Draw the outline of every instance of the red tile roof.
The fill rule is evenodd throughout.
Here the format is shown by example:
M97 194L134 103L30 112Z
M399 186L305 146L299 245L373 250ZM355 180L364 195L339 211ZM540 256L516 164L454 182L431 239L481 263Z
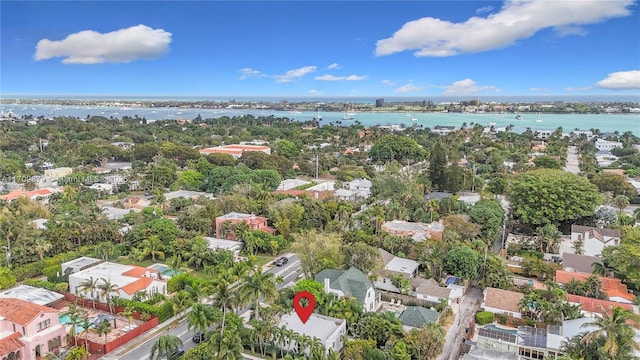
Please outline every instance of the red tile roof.
M0 340L0 357L7 355L10 353L20 349L24 347L24 344L18 339L21 337L21 333L16 332L1 339Z
M607 300L597 299L581 296L571 294L567 294L567 301L573 303L579 303L583 311L601 314L604 310L610 315L615 307L620 307L626 310L633 310L633 306L630 304L625 304Z
M620 297L632 301L634 298L633 294L630 294L626 285L622 284L620 279L599 276L598 278L602 284L602 288L608 297ZM590 274L573 272L569 272L562 270L556 270L556 282L563 284L570 283L571 279L575 279L578 281L584 281L592 275Z
M12 298L0 298L0 316L11 322L26 326L30 324L40 313L58 313L58 310L44 306L31 303L23 300Z
M153 279L145 277L143 277L130 283L121 288L121 290L125 291L126 293L130 295L134 294L139 291L144 290L152 283Z
M122 275L126 276L137 277L142 277L144 276L146 272L148 272L152 274L156 274L159 272L158 271L154 269L137 266L131 266L133 267L129 270L123 273Z

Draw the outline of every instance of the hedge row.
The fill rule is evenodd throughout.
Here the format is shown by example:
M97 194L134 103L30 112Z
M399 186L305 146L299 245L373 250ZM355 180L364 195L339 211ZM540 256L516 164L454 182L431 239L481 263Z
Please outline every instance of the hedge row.
M172 317L174 315L172 306L170 302L166 301L160 306L156 306L136 301L120 298L114 298L113 302L116 306L127 307L133 310L142 314L146 313L157 317L160 323L161 323Z
M46 258L41 261L31 263L18 266L12 269L18 281L22 281L26 279L35 277L42 276L44 269L49 267L58 266L64 262L66 262L82 256L93 254L93 246L83 246L74 250L56 255L52 257Z
M476 316L476 322L480 325L484 325L489 324L494 322L494 315L492 312L486 311L481 311L483 312L478 312Z

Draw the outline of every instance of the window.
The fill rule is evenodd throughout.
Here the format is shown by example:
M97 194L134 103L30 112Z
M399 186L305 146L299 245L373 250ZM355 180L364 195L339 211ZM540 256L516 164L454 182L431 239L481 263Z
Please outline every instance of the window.
M37 326L37 331L39 332L50 327L51 326L51 322L50 319L45 319L47 320L38 323Z

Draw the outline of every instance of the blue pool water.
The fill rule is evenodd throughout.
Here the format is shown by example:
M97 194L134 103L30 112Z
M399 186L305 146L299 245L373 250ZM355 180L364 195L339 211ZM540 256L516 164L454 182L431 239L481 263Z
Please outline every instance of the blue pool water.
M483 326L486 329L490 329L498 331L510 333L516 335L517 333L517 329L512 329L514 330L502 328L496 326L492 324L491 324Z
M60 324L70 324L71 322L70 316L68 315L61 315L63 316L59 316L59 320Z
M161 264L155 264L151 266L149 266L150 269L157 270L162 276L167 277L171 277L175 275L176 274L174 270L169 268L165 265ZM179 274L184 272L180 271Z

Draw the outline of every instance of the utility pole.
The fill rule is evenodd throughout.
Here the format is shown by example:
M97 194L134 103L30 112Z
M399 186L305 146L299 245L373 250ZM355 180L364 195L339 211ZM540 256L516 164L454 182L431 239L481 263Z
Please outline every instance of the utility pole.
M318 179L319 165L319 159L318 155L316 155L316 159L314 160L316 160L315 173L315 178Z

